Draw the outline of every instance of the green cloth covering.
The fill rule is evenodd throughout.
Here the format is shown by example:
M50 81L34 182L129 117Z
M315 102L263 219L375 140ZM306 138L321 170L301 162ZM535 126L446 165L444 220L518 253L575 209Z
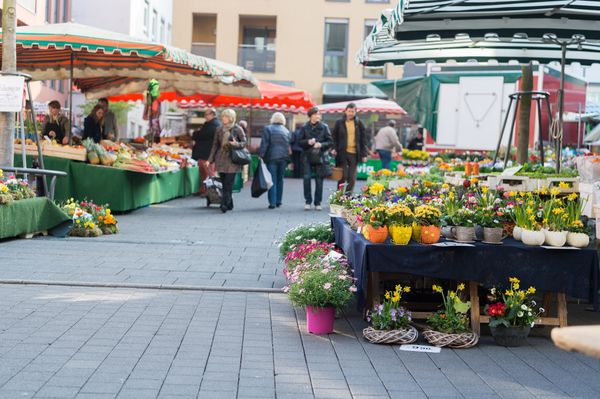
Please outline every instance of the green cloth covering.
M437 138L437 125L438 103L440 88L441 84L459 84L461 77L504 76L504 83L513 83L519 80L521 76L521 72L474 72L466 73L453 73L435 74L424 77L414 77L397 80L384 80L372 83L384 92L391 99L395 100L408 114L414 118L416 122L426 128L434 140ZM394 96L394 85L395 87L395 99Z
M115 168L88 164L81 162L52 157L44 157L45 169L64 171L68 173L68 177L57 179L55 194L55 200L60 202L72 198L80 200L90 200L99 204L108 204L113 211L122 212L131 210L153 204L167 201L176 198L190 195L198 191L200 182L198 167L186 168L177 171L154 174L147 174L123 170ZM21 162L20 157L15 157L15 165L20 166ZM30 167L32 158L28 157L28 164Z
M0 239L14 237L23 234L38 232L49 230L65 222L71 221L69 217L62 210L46 197L38 197L29 199L15 201L8 205L0 205Z

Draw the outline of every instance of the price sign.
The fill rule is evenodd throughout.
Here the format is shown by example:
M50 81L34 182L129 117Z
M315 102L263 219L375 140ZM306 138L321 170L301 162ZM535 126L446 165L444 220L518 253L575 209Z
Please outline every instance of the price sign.
M439 353L441 352L441 348L439 347L423 345L417 345L412 344L408 345L401 345L399 350L406 351L418 352L433 353Z
M20 112L23 106L24 82L24 77L20 76L0 76L0 112Z

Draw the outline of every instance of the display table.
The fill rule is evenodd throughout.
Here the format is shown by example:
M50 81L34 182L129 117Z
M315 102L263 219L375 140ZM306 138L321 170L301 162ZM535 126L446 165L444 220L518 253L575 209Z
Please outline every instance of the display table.
M25 234L47 231L62 225L71 223L71 218L46 197L40 197L36 198L15 201L8 205L0 205L0 239L15 237L20 235Z
M566 311L565 294L573 297L587 300L594 305L594 309L598 309L599 267L597 250L592 248L578 250L562 249L549 249L527 246L512 239L505 239L502 245L490 245L478 243L471 247L439 247L432 245L424 245L413 242L406 246L386 244L372 244L351 228L342 218L334 217L332 221L336 244L344 251L354 271L361 305L372 306L373 302L378 301L378 280L381 273L398 273L457 281L472 282L470 290L474 311L479 319L478 306L475 302L478 282L490 287L504 285L509 277L518 277L523 287L535 286L538 291L561 294L558 298L559 311ZM557 318L553 318L552 324L566 325L566 314L559 314ZM488 320L482 316L481 321Z
M188 196L198 191L200 182L198 167L186 168L179 170L154 174L147 174L123 170L115 168L89 164L60 158L44 157L45 169L65 171L69 176L57 180L55 195L55 201L65 201L70 198L81 200L87 199L99 204L109 204L112 210L120 212L127 211L180 197ZM20 156L15 159L15 166L20 166ZM28 164L32 161L28 158Z

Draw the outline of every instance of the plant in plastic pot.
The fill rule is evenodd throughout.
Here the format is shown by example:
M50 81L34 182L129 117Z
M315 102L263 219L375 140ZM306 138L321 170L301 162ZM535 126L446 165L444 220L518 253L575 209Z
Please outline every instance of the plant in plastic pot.
M467 315L470 308L470 302L461 300L461 296L465 289L464 283L460 283L455 291L451 289L445 293L441 286L433 284L432 290L442 295L442 308L427 319L428 329L423 331L423 335L431 345L442 347L446 346L454 348L468 348L477 344L479 337L469 329L469 319Z
M383 243L386 241L388 234L388 228L386 224L388 220L388 207L382 205L378 205L370 210L365 216L364 224L363 227L365 231L365 236L371 243Z
M543 229L545 237L545 243L550 246L559 247L564 246L567 240L567 234L566 227L568 220L568 214L566 211L563 200L556 197L560 191L557 187L550 190L551 198L543 202L542 209L543 218L542 221Z
M534 195L530 192L525 194L518 200L514 210L516 223L516 226L521 228L521 240L524 244L532 246L539 246L543 244L545 240L545 235L542 229L543 215L543 202L538 195Z
M387 222L392 242L397 245L407 245L411 238L412 232L412 224L414 220L414 215L411 209L407 206L401 203L397 203L387 209Z
M289 277L290 283L284 290L289 292L290 299L294 305L306 307L307 329L309 333L320 334L327 334L333 332L335 310L344 308L352 298L357 289L354 285L354 281L348 269L346 259L343 255L339 254L335 256L327 256L312 263L305 263L297 265Z
M569 246L580 248L586 248L589 244L590 240L588 232L584 224L581 220L582 211L585 204L582 200L576 193L573 193L568 196L566 200L566 210L568 217L566 224L566 228L568 232L567 237L567 242Z
M490 290L490 294L498 300L494 303L486 305L484 311L490 318L489 326L493 337L497 344L504 346L520 346L526 344L526 340L531 328L535 325L535 320L546 311L542 308L536 308L536 303L533 298L536 291L535 287L530 287L526 290L520 290L520 280L515 277L509 277L510 287L503 292L493 288Z
M441 213L440 209L430 205L421 205L415 208L415 214L416 224L420 226L421 234L421 242L425 244L432 244L438 242L440 237Z
M410 287L406 286L396 285L394 292L386 291L383 302L367 313L367 319L372 325L363 330L363 335L370 343L385 344L407 344L415 342L418 337L418 332L410 323L412 319L412 313L400 305L403 293L410 293Z

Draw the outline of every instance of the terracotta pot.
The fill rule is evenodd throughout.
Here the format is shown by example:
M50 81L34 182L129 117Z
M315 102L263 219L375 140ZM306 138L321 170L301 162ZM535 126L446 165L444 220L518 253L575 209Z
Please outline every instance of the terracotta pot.
M590 241L590 239L588 235L584 233L580 233L570 232L567 235L567 242L569 246L580 248L584 248L588 246Z
M522 242L527 245L534 246L542 246L545 240L545 235L543 231L537 231L527 230L523 229L521 236Z
M522 233L523 229L521 227L517 226L515 226L512 233L514 239L518 241L521 241L522 237Z
M389 227L389 231L391 238L392 242L397 245L407 245L411 239L413 228L412 230L412 226L407 226L393 225Z
M433 244L438 242L440 238L440 230L441 230L439 226L421 226L421 242L425 244Z
M545 240L545 244L551 246L556 247L560 247L564 246L567 240L567 231L556 231L544 230Z
M383 243L386 241L388 234L388 230L387 226L383 226L378 228L376 228L371 225L362 226L365 231L365 236L370 242L375 243Z
M421 242L421 226L420 226L415 223L413 223L412 228L412 239L418 242Z
M490 227L484 227L483 230L483 239L485 242L492 243L500 243L506 236L504 232L504 229L500 227L488 228Z
M455 235L457 241L464 242L471 242L475 240L475 228L473 227L456 226L454 229L454 237Z

